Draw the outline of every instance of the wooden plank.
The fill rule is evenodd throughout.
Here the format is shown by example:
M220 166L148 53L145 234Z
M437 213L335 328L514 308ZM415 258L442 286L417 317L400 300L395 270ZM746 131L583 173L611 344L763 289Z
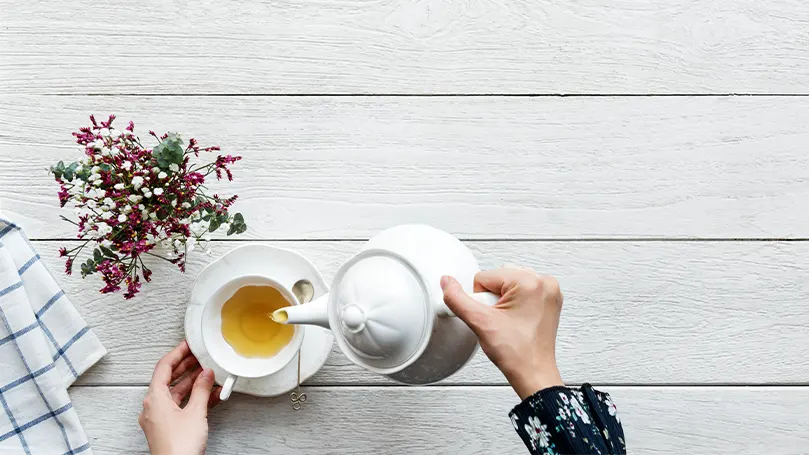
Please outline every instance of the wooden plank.
M368 454L391 453L424 454L463 454L526 453L525 447L514 431L506 413L519 401L509 387L478 387L382 388L355 387L333 388L309 387L307 391L308 400L302 411L293 412L286 397L258 399L237 394L210 413L209 454L256 453L289 454L322 453L326 446L330 454ZM605 387L615 400L624 429L629 451L633 453L678 455L684 452L719 454L760 453L803 454L809 438L804 411L809 404L809 387ZM148 448L137 421L146 387L74 387L70 393L96 453L144 453Z
M455 2L403 0L387 1L349 0L334 2L307 0L295 3L205 0L197 2L151 0L123 5L115 1L68 0L55 8L47 2L5 0L0 25L0 93L296 93L483 93L809 93L809 53L805 34L809 5L799 0L756 1L690 0L663 0L617 3L604 0L569 2L546 0Z
M138 97L2 96L0 102L0 211L22 223L33 238L73 237L72 226L57 220L57 189L44 170L57 161L81 156L69 133L86 122L87 113L117 113L123 122L132 117L142 133L153 127L176 130L244 156L232 184L214 186L226 194L237 192L242 198L237 208L245 213L250 228L245 237L271 239L366 238L391 225L412 222L430 223L465 238L694 237L757 238L806 237L809 215L809 157L804 145L809 141L809 125L804 120L809 98L783 97L703 98L399 98Z
M809 284L803 277L809 263L809 242L467 242L486 269L508 262L523 264L559 277L566 299L559 335L559 365L564 378L571 383L650 384L695 383L805 383L809 361L802 346L809 335ZM136 300L124 301L122 297L97 295L98 280L56 276L107 348L110 353L80 380L84 384L147 384L156 361L183 337L182 327L186 300L192 281L210 257L195 255L185 276L161 261L154 262L154 280ZM283 242L274 244L301 252L310 259L330 282L338 267L360 249L360 242ZM335 349L327 364L310 382L323 385L392 384L355 366ZM448 379L446 384L505 384L503 376L481 353L465 369ZM53 271L63 268L56 249L63 242L35 242L40 254ZM216 256L243 243L214 243Z

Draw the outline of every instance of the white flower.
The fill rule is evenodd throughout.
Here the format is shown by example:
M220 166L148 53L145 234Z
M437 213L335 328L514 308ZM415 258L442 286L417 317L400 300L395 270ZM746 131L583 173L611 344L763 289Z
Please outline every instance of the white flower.
M184 219L179 220L179 223L185 225L186 225L190 224L190 220L186 218L182 218Z
M125 162L121 164L121 166L124 170L128 171L131 169L132 165L132 163L128 161L125 161Z
M91 199L86 202L86 206L90 208L96 208L97 206L97 205L96 201Z
M92 185L99 186L103 183L102 182L99 178L99 180L95 180Z
M100 244L103 246L109 248L112 244L111 240L105 239L100 242Z
M104 236L112 232L112 227L107 224L107 223L102 222L97 224L98 232L99 236Z
M125 185L123 183L119 183L114 185L114 189L119 190L120 190L124 189Z
M163 179L167 178L168 174L165 172L161 171L158 175L158 178Z
M176 207L177 203L177 200L175 199L174 198L171 202L172 207Z
M131 206L127 205L126 205L122 208L122 212L126 214L130 213L132 210Z
M91 146L96 149L103 149L105 145L104 141L100 139L98 139L92 143Z
M104 212L102 213L101 213L100 217L105 220L109 220L113 216L111 212Z
M139 203L138 207L140 210L144 210L146 209L145 206L146 205L140 204Z
M110 130L106 128L103 128L99 130L99 134L104 137L110 136Z
M142 196L136 195L130 195L129 197L128 195L128 200L133 203L139 203L142 198Z
M154 190L154 194L158 196L162 195L164 191L162 188L157 188Z
M150 191L150 189L148 187L144 186L140 188L141 192L145 193Z
M152 192L148 191L144 193L144 197L149 198L153 197L152 196Z
M124 215L122 214L118 216L117 220L121 223L125 222L127 219L128 218Z
M173 163L169 166L169 170L173 172L177 172L179 171L179 167L177 164Z
M100 169L101 168L97 166L93 166L91 169L91 173L94 174L95 174L99 173Z
M103 201L107 206L111 206L114 205L114 201L109 197L105 197Z
M160 171L161 173L160 168L156 167L153 167L152 169L152 173L158 174Z
M132 182L131 182L134 188L136 189L140 188L143 184L144 180L141 176L136 176L132 178Z
M149 218L153 220L156 220L157 218L157 216L155 212L151 212L149 215Z
M105 148L103 148L100 153L101 153L102 156L109 156L110 154L110 150Z
M193 237L189 237L186 241L186 251L190 253L190 252L194 250L196 242L195 238Z
M181 204L181 207L186 209L191 207L191 204L187 202L185 202Z

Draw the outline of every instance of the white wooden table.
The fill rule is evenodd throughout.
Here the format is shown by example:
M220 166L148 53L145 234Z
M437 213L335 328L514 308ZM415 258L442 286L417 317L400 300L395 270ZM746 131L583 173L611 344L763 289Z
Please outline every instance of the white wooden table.
M44 170L52 163L80 155L70 135L92 113L134 120L139 130L175 130L244 157L227 192L237 192L250 229L241 239L292 248L309 257L330 281L337 267L378 230L404 222L426 222L461 236L488 268L512 261L558 276L567 298L559 335L559 366L568 383L592 382L615 396L633 453L806 453L809 437L809 149L809 4L800 0L664 0L615 2L603 0L339 0L59 1L3 0L0 4L0 210L24 226L52 270L110 352L70 390L96 453L134 453L147 449L136 420L154 362L181 339L184 308L191 281L210 258L194 256L185 275L156 263L154 281L136 301L96 293L100 282L61 275L57 248L74 236L70 225L59 220L55 184ZM213 412L209 453L498 454L524 452L505 415L518 399L482 353L464 370L437 387L403 388L360 370L335 350L324 368L309 382L307 407L295 414L285 398L269 400L238 396ZM241 243L218 241L213 245L217 256Z

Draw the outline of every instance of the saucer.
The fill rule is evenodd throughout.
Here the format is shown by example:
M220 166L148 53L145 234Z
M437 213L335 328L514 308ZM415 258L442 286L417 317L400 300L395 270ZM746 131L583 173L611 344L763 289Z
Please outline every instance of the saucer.
M291 290L294 283L303 278L308 279L314 287L314 299L328 293L328 286L316 268L304 257L294 251L258 244L253 244L235 248L210 264L202 271L193 284L185 317L185 335L191 350L203 367L210 368L215 372L216 382L221 385L228 376L227 372L213 362L204 345L202 337L202 324L203 310L208 298L229 280L246 274L259 274L271 277ZM259 378L238 378L233 391L256 396L269 397L282 395L295 389L297 385L297 356L278 372ZM329 330L315 326L300 326L305 330L300 354L301 366L300 377L302 383L319 370L325 363L332 349L334 338Z

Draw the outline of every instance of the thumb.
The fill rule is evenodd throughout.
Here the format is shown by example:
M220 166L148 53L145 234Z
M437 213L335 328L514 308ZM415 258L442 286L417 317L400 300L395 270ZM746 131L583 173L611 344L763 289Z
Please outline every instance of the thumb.
M443 276L440 282L444 295L444 301L448 308L458 317L462 320L472 329L476 331L483 320L487 317L486 315L490 308L474 299L464 290L459 282L450 276Z
M201 412L203 416L207 416L208 404L209 398L214 385L214 374L211 369L205 368L202 373L198 376L193 385L192 391L186 409L190 408L195 412Z

